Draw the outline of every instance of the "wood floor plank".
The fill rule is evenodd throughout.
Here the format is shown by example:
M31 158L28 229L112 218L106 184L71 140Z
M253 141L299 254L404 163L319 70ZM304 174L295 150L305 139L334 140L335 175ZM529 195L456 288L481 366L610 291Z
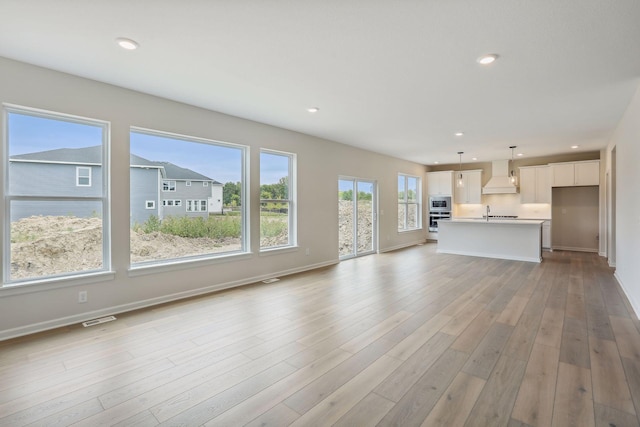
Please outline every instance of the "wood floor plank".
M552 421L559 356L559 350L545 345L535 344L532 351L518 394L511 417L533 426L550 426Z
M466 426L470 427L499 426L506 426L510 419L510 415L512 411L520 384L524 374L526 366L525 362L514 358L503 355L498 361L479 397L467 421Z
M274 284L258 283L117 315L118 320L90 329L76 325L0 342L0 426L53 425L97 426L214 425L282 426L287 425L448 425L531 427L546 425L557 426L638 425L640 402L640 321L604 259L595 254L564 251L544 252L542 264L435 253L438 245L428 244L387 253L361 257L317 270L286 276Z
M626 427L636 427L640 426L638 420L635 416L620 410L595 403L595 421L597 427L625 426Z
M535 343L552 347L559 349L561 345L564 316L564 312L558 309L546 308L544 311L540 327L536 336Z
M462 370L467 373L484 379L488 378L496 363L502 353L502 351L514 328L511 326L500 323L494 323L469 358Z
M496 322L503 323L508 325L515 326L517 323L529 300L529 298L514 296L496 320Z
M453 349L471 354L490 328L499 314L486 310L482 310L481 312L467 328L458 337L451 347Z
M465 423L477 399L485 384L485 380L460 371L451 384L446 390L422 424L422 427L437 427L435 426L449 427L464 426Z
M564 322L560 350L560 361L572 364L586 368L590 368L588 333L587 332L586 321L569 317L565 317Z
M340 349L336 349L324 357L305 367L297 370L281 380L238 404L228 410L205 424L205 426L209 426L218 425L223 426L244 425L272 408L281 402L287 397L313 381L350 357L352 354Z
M441 333L437 333L433 338L428 341L406 361L397 369L388 376L375 390L376 393L394 402L398 402L402 397L442 355L453 342L454 337Z
M632 320L628 318L623 318L616 316L610 316L610 321L615 337L619 352L621 356L630 359L640 361L640 336Z
M327 425L331 425L337 421L373 390L387 375L398 367L402 362L396 359L383 355L364 370L313 407L294 422L290 426Z
M275 406L246 425L245 427L270 427L287 426L294 422L300 415L282 403Z
M466 353L449 349L430 367L397 403L377 425L382 426L400 426L421 425L452 381L468 357Z
M570 364L559 362L558 375L555 396L555 401L552 424L553 427L595 427L593 396L591 384L591 373L589 369L584 368Z
M634 406L626 379L625 374L615 341L602 340L591 336L589 340L594 402L617 409L621 410L634 415L636 414Z
M332 427L346 427L370 425L374 425L378 423L395 404L395 403L388 400L372 392L368 395L337 421Z

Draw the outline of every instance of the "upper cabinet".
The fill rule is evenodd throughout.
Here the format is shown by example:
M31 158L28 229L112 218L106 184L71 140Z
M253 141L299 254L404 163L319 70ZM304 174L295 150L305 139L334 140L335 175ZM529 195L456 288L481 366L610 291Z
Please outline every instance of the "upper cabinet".
M455 187L455 193L454 202L460 204L480 204L481 202L482 187L481 178L482 170L473 170L469 171L462 171L462 175L463 187ZM457 175L459 172L456 172L456 177Z
M427 172L427 180L428 196L453 196L453 171L440 171L438 172Z
M543 166L520 167L520 185L521 203L551 203L550 166Z
M599 160L591 161L559 163L550 164L552 187L588 186L595 186L599 185L599 177L600 173Z

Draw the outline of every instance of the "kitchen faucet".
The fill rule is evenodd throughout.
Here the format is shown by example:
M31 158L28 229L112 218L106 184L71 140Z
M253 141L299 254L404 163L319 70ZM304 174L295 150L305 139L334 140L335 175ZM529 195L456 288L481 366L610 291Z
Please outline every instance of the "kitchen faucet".
M489 217L490 207L488 204L486 207L486 218L487 222L489 221Z

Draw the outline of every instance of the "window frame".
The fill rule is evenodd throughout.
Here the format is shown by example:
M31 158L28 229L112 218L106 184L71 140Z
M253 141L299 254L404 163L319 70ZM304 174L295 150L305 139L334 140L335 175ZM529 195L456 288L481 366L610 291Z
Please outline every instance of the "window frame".
M400 228L400 217L398 216L397 226L398 224L398 232L403 232L420 230L423 228L422 201L422 180L420 176L401 173L398 173L398 186L397 190L398 194L398 205L404 205L404 217L403 222L404 226ZM416 179L416 201L408 201L409 184L409 179ZM409 227L408 224L409 206L415 205L417 215L415 227ZM402 200L399 198L400 188L399 184L400 178L403 178L404 188L404 196Z
M204 199L187 199L186 202L186 212L190 212L194 213L201 212L208 212L208 200ZM205 206L205 210L202 210L202 204L206 205ZM195 210L191 209L188 208L193 207L197 208Z
M134 126L130 126L129 132L164 138L179 140L192 143L198 143L239 150L240 158L240 171L239 169L241 188L240 200L241 206L241 247L237 250L222 252L213 252L202 254L138 262L133 263L129 257L129 273L130 277L149 274L161 271L172 271L176 269L187 268L191 264L212 263L218 263L230 258L241 259L251 256L249 217L251 209L249 194L249 168L250 150L249 146L212 139L193 136ZM187 203L181 201L181 206L186 207ZM208 199L207 205L208 212Z
M111 252L111 200L110 155L111 126L109 121L13 104L5 103L2 106L2 117L5 125L1 143L2 147L3 168L1 196L5 218L2 231L2 281L0 289L23 287L36 287L40 285L51 286L53 282L75 282L79 278L100 277L104 275L113 275ZM14 195L9 192L9 166L10 161L9 150L9 114L29 115L28 116L98 127L102 129L101 146L101 196L36 196ZM102 268L90 270L67 272L44 276L31 277L12 280L10 276L11 252L11 204L15 201L96 201L101 203L102 227ZM92 170L89 177L91 183ZM76 168L76 177L79 172Z
M176 192L177 186L176 180L162 180L162 192ZM165 183L167 183L166 187L168 188L165 191Z
M91 187L92 185L92 168L89 166L76 166L76 186L79 187ZM81 178L87 178L88 180L88 184L81 184L80 181ZM88 171L88 175L86 176L81 175L79 171L84 170Z
M155 204L155 200L146 200L145 203L145 207L147 210L151 210L156 208ZM150 205L151 203L151 207Z
M297 167L297 155L294 153L261 148L259 154L265 153L266 154L280 156L288 158L288 199L262 199L261 194L258 208L259 216L261 221L263 203L288 203L288 243L283 245L271 246L264 246L259 242L259 248L260 252L266 252L297 247L297 193L296 189ZM261 240L261 230L259 226L258 232L259 236L259 241ZM261 170L262 164L260 160L259 170ZM260 182L259 190L262 186L262 182Z

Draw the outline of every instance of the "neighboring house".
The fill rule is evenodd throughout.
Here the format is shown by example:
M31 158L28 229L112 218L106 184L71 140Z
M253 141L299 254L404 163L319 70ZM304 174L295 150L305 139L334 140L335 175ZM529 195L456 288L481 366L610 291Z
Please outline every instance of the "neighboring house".
M177 216L181 215L206 217L211 213L222 213L222 184L210 178L186 168L167 162L154 162L131 153L130 160L130 212L131 224L144 222L152 215L162 219L168 216ZM58 197L73 196L100 197L102 182L101 146L74 149L60 149L10 156L10 194L19 195ZM59 202L50 201L40 202L23 202L12 204L11 221L34 215L71 215L85 217L101 214L100 202L89 201Z

